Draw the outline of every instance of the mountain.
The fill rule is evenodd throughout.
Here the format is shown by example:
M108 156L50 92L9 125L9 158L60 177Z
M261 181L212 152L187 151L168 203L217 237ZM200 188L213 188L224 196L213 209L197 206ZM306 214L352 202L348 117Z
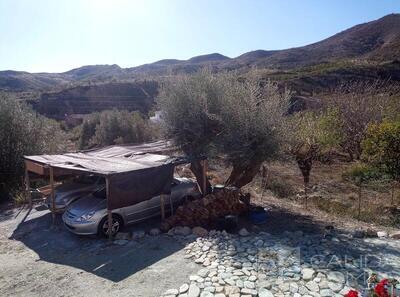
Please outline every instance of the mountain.
M259 66L274 68L290 68L346 59L358 59L378 61L392 60L400 58L400 14L390 14L380 19L370 22L358 25L339 33L319 42L305 46L285 50L273 51L259 51L247 53L234 59L238 62L244 62Z
M186 73L193 73L207 66L214 72L236 70L240 74L256 68L264 78L273 80L292 89L297 96L312 96L317 93L328 92L337 85L346 81L359 80L389 79L400 82L400 14L391 14L377 20L354 26L319 42L300 47L281 50L257 50L245 53L237 57L231 58L218 53L207 54L193 57L187 60L165 59L131 68L122 68L117 65L88 65L61 73L32 73L12 70L0 71L0 91L13 92L21 99L27 100L39 111L51 117L59 119L66 114L81 114L111 108L121 108L146 112L150 110L157 92L158 84L157 80L161 77Z
M88 82L98 82L110 80L119 80L136 78L148 75L154 76L196 72L205 66L210 66L214 71L231 70L239 69L245 71L250 68L281 70L291 70L303 67L344 61L376 63L386 62L400 59L400 14L391 14L377 20L355 26L321 41L309 45L283 50L274 50L270 51L262 50L251 51L234 58L230 58L218 53L209 54L193 57L187 60L167 59L144 65L124 69L116 65L95 65L85 66L62 73L32 73L16 71L0 71L0 90L13 91L48 90L53 87Z

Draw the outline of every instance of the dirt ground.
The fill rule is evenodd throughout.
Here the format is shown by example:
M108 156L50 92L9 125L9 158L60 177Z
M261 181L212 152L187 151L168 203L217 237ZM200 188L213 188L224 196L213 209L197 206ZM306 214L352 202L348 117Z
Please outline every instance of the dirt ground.
M154 237L147 236L139 241L130 241L127 245L121 246L111 244L105 239L75 236L66 230L58 218L56 226L52 226L50 213L40 207L31 212L25 222L19 223L27 212L16 209L4 209L0 211L0 296L111 296L159 296L167 289L176 287L187 281L187 277L198 269L194 263L184 259L181 245L173 239L165 235ZM146 222L145 226L137 225L128 229L132 230L148 228L159 223L158 222Z

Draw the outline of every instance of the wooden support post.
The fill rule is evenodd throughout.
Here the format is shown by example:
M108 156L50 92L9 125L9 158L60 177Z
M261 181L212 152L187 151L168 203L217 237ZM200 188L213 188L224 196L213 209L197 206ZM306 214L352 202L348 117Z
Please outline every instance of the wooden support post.
M112 212L109 208L109 179L110 178L106 177L106 190L107 208L107 212L108 230L108 236L109 240L112 240Z
M207 160L203 160L202 163L202 174L203 172L202 181L202 191L203 197L206 196L207 192Z
M172 216L174 211L173 206L172 195L169 195L170 206L171 210L171 214Z
M164 196L166 195L162 194L160 196L160 202L161 212L161 216L162 220L165 220L165 211Z
M32 198L30 190L30 185L29 172L25 163L25 193L29 203L29 208L32 208L33 203L32 202Z
M54 176L53 167L50 167L49 170L50 180L51 194L50 192L51 202L51 208L53 224L55 224L56 219L55 208L55 195L54 180Z

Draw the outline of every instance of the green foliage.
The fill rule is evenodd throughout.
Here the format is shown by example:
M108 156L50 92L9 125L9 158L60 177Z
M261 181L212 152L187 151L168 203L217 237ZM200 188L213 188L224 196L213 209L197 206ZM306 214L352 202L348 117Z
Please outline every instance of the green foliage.
M133 112L113 110L108 110L100 113L93 113L86 118L82 124L78 132L78 145L80 149L98 146L129 143L138 143L147 141L152 139L153 134L151 125L148 120L144 119L139 112Z
M24 168L23 156L46 153L56 153L66 148L65 135L60 128L59 124L54 121L39 115L25 104L10 98L5 95L0 95L0 187L0 191L7 191L21 184Z
M228 161L237 167L231 172L243 176L252 171L251 175L256 174L253 170L263 161L271 158L278 152L282 134L280 128L284 120L284 116L288 108L289 96L288 92L280 92L277 85L270 82L262 84L256 79L247 78L239 80L234 74L221 74L215 75L205 70L190 76L184 76L163 86L158 99L158 105L162 112L166 134L175 140L187 154L198 155L216 153L224 155ZM241 182L246 183L250 181L246 178Z
M345 172L343 174L343 178L350 181L359 186L372 180L376 180L382 178L382 175L380 171L375 167L370 166L367 164L360 163L356 163L350 168Z
M287 148L290 153L297 155L304 155L305 158L311 150L316 150L318 153L314 157L321 153L329 151L338 146L341 140L340 128L338 130L339 120L336 110L328 109L327 111L319 113L309 111L296 113L287 120L287 125L286 132L287 136L286 141Z
M363 157L370 163L378 167L383 171L390 175L393 179L398 180L400 179L400 121L390 122L386 121L379 124L370 124L367 130L366 136L362 143L363 153Z
M343 140L343 136L341 132L340 125L341 125L339 111L336 109L329 108L321 114L318 120L319 121L318 125L318 129L320 132L318 140L321 145L326 149L330 149L337 148Z

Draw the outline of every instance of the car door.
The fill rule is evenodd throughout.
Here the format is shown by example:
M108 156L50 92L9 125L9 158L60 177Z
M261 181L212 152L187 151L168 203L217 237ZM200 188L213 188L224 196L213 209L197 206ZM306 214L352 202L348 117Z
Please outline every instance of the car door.
M143 220L147 218L148 217L149 201L150 200L146 200L141 202L134 205L123 208L123 211L125 215L126 219L128 223L131 223Z

